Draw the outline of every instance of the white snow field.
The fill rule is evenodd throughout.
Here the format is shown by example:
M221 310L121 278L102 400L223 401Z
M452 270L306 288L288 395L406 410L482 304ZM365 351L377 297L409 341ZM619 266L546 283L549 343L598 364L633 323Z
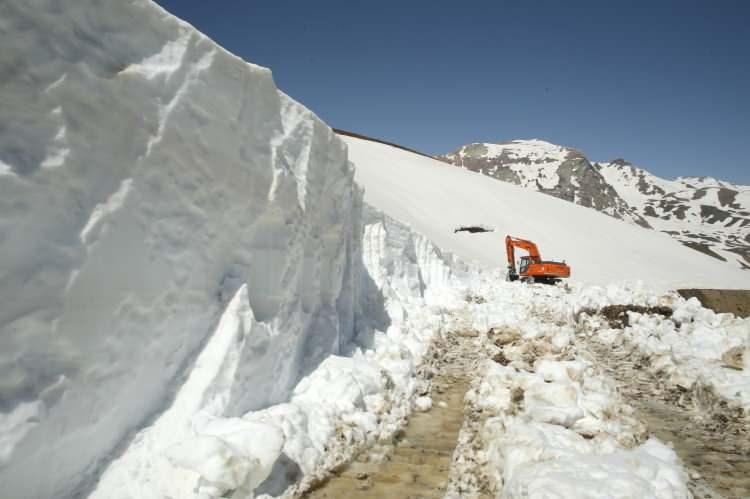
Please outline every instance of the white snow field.
M365 201L393 217L411 226L441 247L468 262L475 262L485 267L506 267L504 240L506 234L533 240L538 245L543 258L568 261L572 269L571 281L592 284L642 280L655 289L666 290L684 287L749 288L748 276L731 266L685 247L668 236L640 228L574 204L459 168L388 145L351 137L343 137L349 148L349 156L356 166L355 180L365 187ZM465 232L453 233L453 227L481 225L495 228L495 232L471 234Z

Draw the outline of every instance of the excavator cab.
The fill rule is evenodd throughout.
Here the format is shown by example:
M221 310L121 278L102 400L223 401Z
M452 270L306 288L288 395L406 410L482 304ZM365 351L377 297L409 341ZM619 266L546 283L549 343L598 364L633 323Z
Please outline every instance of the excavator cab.
M530 256L522 256L519 260L519 271L521 275L525 275L528 271L528 268L530 264L535 262L534 261Z

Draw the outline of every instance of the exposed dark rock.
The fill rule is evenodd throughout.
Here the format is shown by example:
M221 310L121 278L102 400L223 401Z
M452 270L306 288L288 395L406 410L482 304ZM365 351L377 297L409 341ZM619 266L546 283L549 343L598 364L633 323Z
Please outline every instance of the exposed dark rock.
M654 206L649 205L647 206L646 206L644 210L644 214L647 216L654 217L658 217L658 215L653 207Z
M722 222L727 219L730 215L730 213L714 206L706 205L701 205L701 217L708 223Z
M689 241L681 241L684 245L690 248L722 261L726 261L726 259L720 255L714 252L708 244L699 242Z
M738 193L737 191L725 188L720 188L718 191L718 197L720 202L722 206L730 206L739 208L739 206L735 204L735 200Z

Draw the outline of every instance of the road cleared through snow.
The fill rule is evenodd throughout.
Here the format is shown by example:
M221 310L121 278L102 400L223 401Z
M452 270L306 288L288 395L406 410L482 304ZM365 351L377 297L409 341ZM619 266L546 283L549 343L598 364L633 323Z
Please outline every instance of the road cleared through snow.
M361 498L381 499L398 498L440 498L445 497L453 454L464 418L464 398L471 377L469 367L473 358L466 332L449 332L436 341L441 345L437 347L434 354L437 359L437 373L432 382L432 392L417 400L417 409L411 416L405 429L397 434L392 444L378 445L357 457L355 461L341 469L306 496L312 499ZM470 337L476 336L477 332L468 332Z

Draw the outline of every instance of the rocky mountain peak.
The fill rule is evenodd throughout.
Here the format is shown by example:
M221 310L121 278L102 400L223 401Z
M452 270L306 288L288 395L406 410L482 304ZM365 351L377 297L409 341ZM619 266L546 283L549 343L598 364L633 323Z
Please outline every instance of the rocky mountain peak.
M599 171L598 167L593 166L583 153L573 148L558 145L539 139L515 140L496 143L474 143L463 146L448 154L436 156L439 160L504 181L542 192L578 204L596 209L617 218L626 220L648 228L648 223L640 216L632 212L627 205L607 183Z

